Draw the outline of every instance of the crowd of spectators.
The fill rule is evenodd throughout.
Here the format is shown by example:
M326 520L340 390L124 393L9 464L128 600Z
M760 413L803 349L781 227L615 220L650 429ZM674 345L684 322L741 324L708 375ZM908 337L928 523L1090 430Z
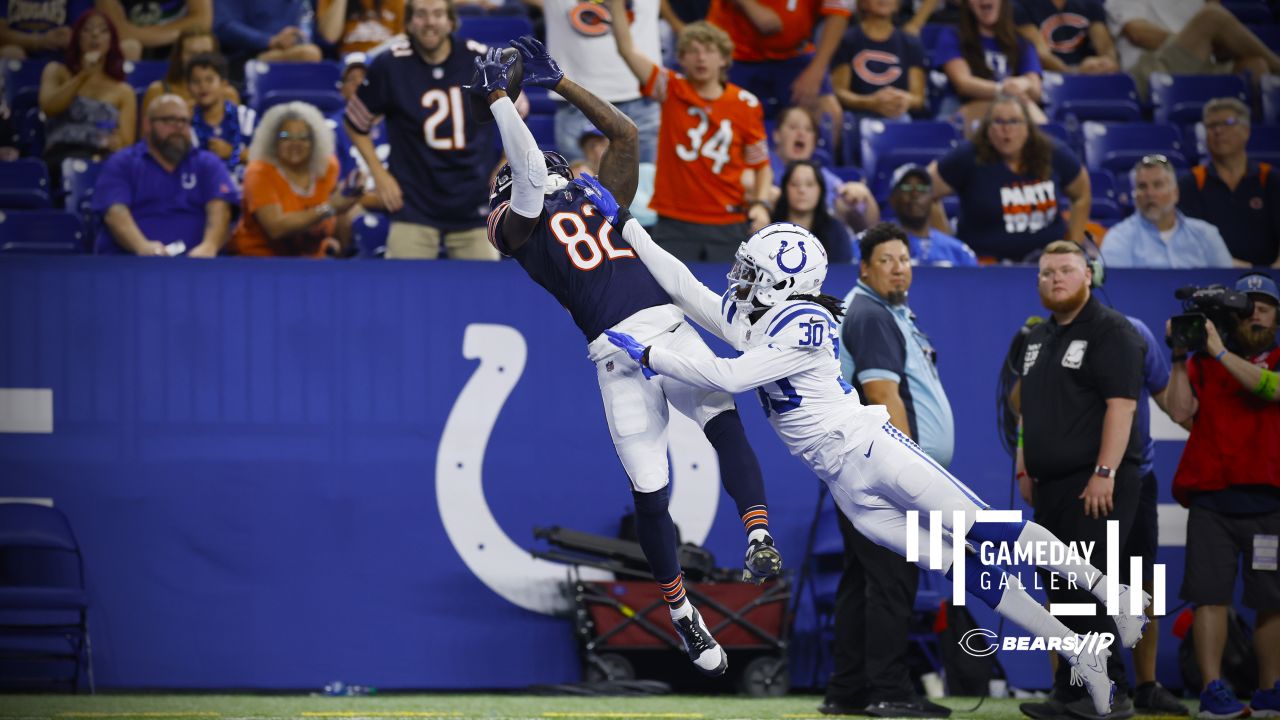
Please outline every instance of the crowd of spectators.
M1267 160L1280 155L1280 129L1265 122L1264 93L1279 85L1280 59L1260 35L1213 0L713 0L709 3L624 2L405 0L0 0L0 54L12 67L43 67L34 101L17 108L23 88L6 88L0 112L0 159L37 155L47 163L53 207L61 205L63 161L96 167L127 148L163 168L149 110L163 95L187 102L190 150L211 152L227 169L235 196L222 253L340 255L356 251L340 229L363 212L389 213L398 257L492 258L492 253L466 250L483 225L484 200L470 190L500 165L501 147L457 91L430 89L409 109L392 87L418 72L450 85L476 46L468 33L491 17L530 16L567 73L633 118L639 130L641 175L637 216L652 222L654 238L686 260L724 260L754 228L785 218L815 230L836 262L857 262L857 234L885 218L906 227L916 263L958 265L1025 262L1054 239L1095 242L1117 267L1280 266L1280 187ZM1083 151L1088 139L1102 131L1082 121L1119 118L1055 104L1052 89L1078 76L1132 81L1133 121L1148 120L1158 102L1152 73L1241 75L1241 91L1203 97L1202 117L1179 116L1177 148L1101 165ZM328 142L313 128L311 150L332 156L305 160L315 184L294 185L277 146L291 147L288 137L259 141L257 115L296 96L265 102L246 80L246 63L340 63L340 79L324 98L304 98L323 108ZM313 242L274 242L248 193L254 163L270 164L291 197L322 201L357 170L370 180L363 192L350 185ZM531 111L552 116L539 143L564 154L576 171L592 171L607 141L568 102L541 94ZM888 125L924 122L952 128L957 141L928 148L863 157L865 146ZM376 56L390 52L417 56L392 75L367 80ZM138 86L128 67L168 61L165 72ZM408 156L430 154L425 173L406 186ZM1105 193L1120 213L1095 218L1092 200ZM118 248L148 253L152 246L117 237ZM87 227L113 232L101 213L89 215ZM322 192L330 158L336 163L330 188ZM448 168L474 166L463 181ZM412 227L428 228L422 240L409 240ZM31 105L38 110L38 132L30 131ZM203 243L193 236L180 238L191 250Z

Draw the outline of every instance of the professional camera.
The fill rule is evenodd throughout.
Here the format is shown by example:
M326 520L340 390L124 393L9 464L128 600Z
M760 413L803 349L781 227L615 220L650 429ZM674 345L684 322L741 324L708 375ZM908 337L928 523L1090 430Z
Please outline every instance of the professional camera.
M1228 338L1238 322L1251 316L1253 312L1253 300L1245 293L1236 291L1219 284L1206 287L1186 286L1175 291L1175 298L1182 301L1184 313L1171 318L1171 332L1167 342L1174 348L1183 348L1193 351L1203 351L1207 338L1205 319L1212 320L1223 339Z

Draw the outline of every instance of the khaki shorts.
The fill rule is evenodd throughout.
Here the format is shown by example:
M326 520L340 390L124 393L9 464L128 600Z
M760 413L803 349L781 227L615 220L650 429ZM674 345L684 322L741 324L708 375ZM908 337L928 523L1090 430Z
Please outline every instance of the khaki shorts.
M431 226L401 222L392 222L388 233L386 259L438 259L441 247L441 231ZM500 260L499 252L488 242L486 226L476 228L444 232L443 240L447 255L451 259L484 260Z
M1160 72L1176 75L1196 75L1229 74L1233 72L1235 66L1231 63L1217 63L1210 59L1201 59L1177 42L1175 36L1170 36L1157 50L1144 52L1139 58L1130 71L1140 94L1144 101L1149 100L1150 73Z

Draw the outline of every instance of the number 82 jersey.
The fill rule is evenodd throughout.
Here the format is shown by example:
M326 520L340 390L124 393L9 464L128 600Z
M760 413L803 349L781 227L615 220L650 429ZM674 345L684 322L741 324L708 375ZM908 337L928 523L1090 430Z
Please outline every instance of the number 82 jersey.
M662 103L654 194L649 206L661 216L686 222L710 225L726 225L745 221L747 208L742 176L744 169L764 167L769 161L762 106L753 94L731 83L726 83L724 92L715 100L702 99L684 76L656 65L643 88L644 94Z
M542 215L528 240L513 252L502 240L502 222L510 209L509 202L503 202L489 215L488 230L490 242L503 254L514 258L532 279L553 295L570 314L589 342L632 315L644 309L670 304L671 300L633 250L576 185L568 184L545 196Z

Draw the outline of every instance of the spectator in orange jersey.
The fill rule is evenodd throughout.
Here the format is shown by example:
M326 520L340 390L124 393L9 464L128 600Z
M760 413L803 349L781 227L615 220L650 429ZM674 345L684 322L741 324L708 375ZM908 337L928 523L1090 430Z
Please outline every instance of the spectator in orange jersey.
M731 262L739 244L770 221L768 199L772 181L761 103L754 95L724 79L732 58L733 47L727 33L703 21L686 24L677 41L677 57L687 76L663 67L634 49L623 0L607 0L614 22L614 36L620 54L643 87L643 94L662 103L655 187L650 206L660 216L652 234L656 242L682 260ZM752 170L745 186L745 170Z
M795 104L807 107L811 112L828 115L836 128L840 117L840 109L827 71L852 16L852 0L712 0L706 21L725 30L733 43L733 66L729 80L760 97L765 106L765 116L771 118L786 105ZM810 41L821 19L822 27L816 46Z

